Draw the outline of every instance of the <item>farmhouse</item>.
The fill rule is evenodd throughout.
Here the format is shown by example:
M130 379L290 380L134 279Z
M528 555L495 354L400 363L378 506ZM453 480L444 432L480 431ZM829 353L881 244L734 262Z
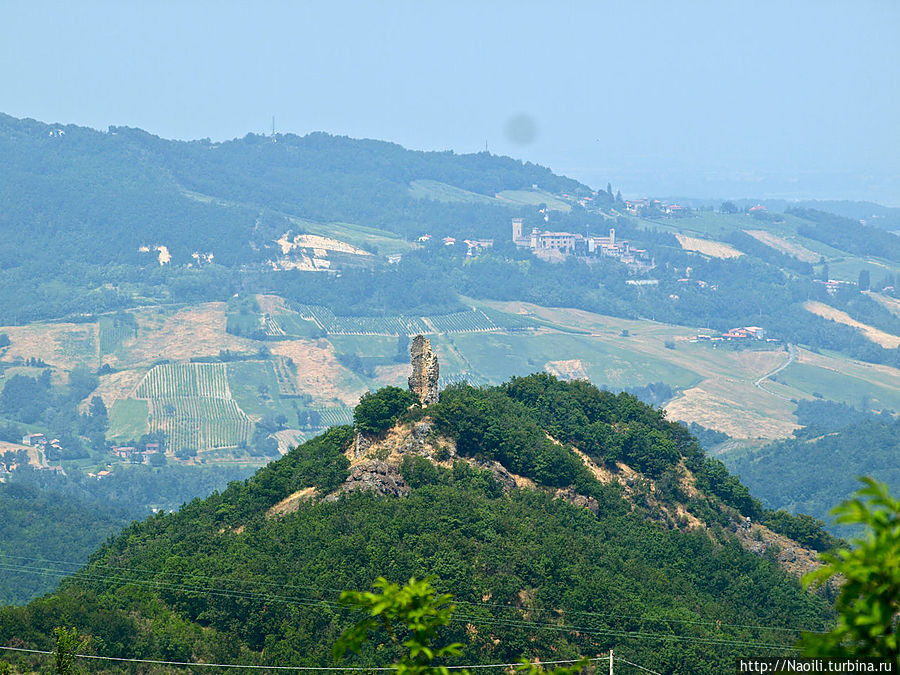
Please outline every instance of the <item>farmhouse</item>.
M46 446L48 442L44 434L39 433L23 435L22 444L34 447L42 447Z
M824 285L829 295L835 295L841 287L849 287L854 285L850 282L846 281L830 279L826 281L818 280L814 280L816 283Z
M467 239L463 241L467 246L467 256L472 256L480 250L488 249L493 247L493 239L475 239L473 240Z
M111 449L112 454L120 458L125 459L130 459L137 451L135 447L131 446L113 446Z
M726 339L754 339L761 340L765 338L765 331L763 328L756 326L749 326L745 327L732 328L727 332L722 334L722 337Z

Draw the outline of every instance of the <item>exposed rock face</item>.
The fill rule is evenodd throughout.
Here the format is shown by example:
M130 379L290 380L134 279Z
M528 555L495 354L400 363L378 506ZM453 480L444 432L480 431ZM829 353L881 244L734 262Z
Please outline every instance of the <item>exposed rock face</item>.
M426 406L438 402L438 390L439 370L438 359L432 350L430 341L421 335L417 335L412 341L411 350L411 356L412 372L408 380L410 391L417 395L422 405Z
M561 488L556 491L555 498L564 500L576 506L590 510L596 515L599 510L599 504L595 498L579 494L570 488Z
M492 474L494 479L500 486L503 492L507 492L518 487L514 477L503 465L496 461L492 460L480 460L475 459L473 463L480 468L489 470Z
M367 437L358 430L355 434L353 444L353 458L357 459L365 455L372 445L372 440Z
M422 421L415 424L403 443L397 447L398 452L417 454L430 458L433 455L426 445L426 441L432 429L431 424L426 421Z
M398 496L406 496L410 493L410 489L403 479L396 467L385 462L377 460L370 460L352 467L347 478L337 491L327 496L324 501L335 501L343 494L358 491L372 491L380 495Z

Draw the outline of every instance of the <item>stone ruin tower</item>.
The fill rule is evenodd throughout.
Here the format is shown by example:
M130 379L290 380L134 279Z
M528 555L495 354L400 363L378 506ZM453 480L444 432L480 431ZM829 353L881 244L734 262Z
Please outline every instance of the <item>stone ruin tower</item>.
M418 334L413 340L411 346L411 358L412 372L408 380L409 390L418 397L422 405L426 406L438 402L438 391L439 369L438 360L432 349L430 340Z

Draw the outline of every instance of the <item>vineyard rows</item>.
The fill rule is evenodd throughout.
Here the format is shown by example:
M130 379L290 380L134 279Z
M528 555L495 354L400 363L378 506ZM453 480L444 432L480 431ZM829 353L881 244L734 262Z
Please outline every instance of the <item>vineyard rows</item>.
M151 369L138 386L134 396L151 402L150 430L164 432L173 451L188 448L203 450L236 446L251 439L254 423L240 408L232 397L227 381L226 364L206 364L160 364Z
M275 356L272 361L278 385L279 393L286 396L299 396L301 392L297 389L296 380L293 372L287 362L287 358L283 356Z
M265 335L275 337L285 336L285 331L279 324L277 319L268 315L265 315L264 320L264 325Z
M480 311L468 311L450 314L430 316L428 320L438 333L443 333L485 331L498 330L502 328L484 313Z
M232 399L181 396L169 398L151 398L151 430L165 432L169 447L176 451L183 448L192 448L203 450L238 446L242 442L250 441L254 424Z
M100 351L102 355L113 353L126 340L136 334L135 327L119 323L115 323L111 320L105 321L101 320L99 331Z
M481 310L459 312L450 314L421 317L405 316L383 317L361 317L337 316L328 307L301 305L298 309L302 318L313 321L327 333L334 335L408 335L442 333L474 332L502 330L505 326ZM518 320L511 323L519 324Z
M439 389L443 389L448 386L462 383L466 383L472 386L488 386L496 383L479 375L469 372L459 372L450 374L439 376Z
M189 364L172 364L158 365L149 371L136 390L135 397L144 399L182 397L205 397L223 399L231 399L231 393L227 382L226 363L191 363Z
M348 407L322 407L313 409L320 415L320 423L323 428L341 425L348 425L353 423L353 409Z

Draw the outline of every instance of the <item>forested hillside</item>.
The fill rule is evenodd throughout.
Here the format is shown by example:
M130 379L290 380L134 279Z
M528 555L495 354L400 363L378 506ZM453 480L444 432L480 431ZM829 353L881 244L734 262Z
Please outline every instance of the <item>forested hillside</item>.
M837 429L819 423L797 437L771 444L759 451L728 460L729 466L765 505L771 508L782 508L795 513L805 513L829 523L828 511L858 489L858 476L874 476L894 489L900 486L900 420L890 415L866 416L860 421L857 414L850 417L850 422ZM829 529L843 536L859 534L846 526L832 525ZM830 421L832 425L839 426L840 415L834 415Z
M205 496L217 489L224 489L228 482L247 476L251 471L244 467L165 467L133 466L100 480L75 472L68 476L25 468L16 471L15 480L0 484L0 600L0 604L23 604L56 588L61 578L80 568L95 550L109 538L117 535L134 520L142 520L155 511L174 510L197 496Z
M510 662L522 655L544 659L602 652L612 646L657 670L688 667L694 673L719 673L732 667L735 655L784 654L803 629L823 630L832 617L826 598L802 591L796 577L782 571L772 532L757 525L745 530L743 513L768 518L744 487L716 462L706 459L688 433L633 397L542 375L515 379L500 388L480 389L460 385L443 392L439 404L406 412L390 403L399 395L386 388L357 411L357 421L369 431L369 452L359 455L352 427L337 427L299 447L243 483L128 528L51 596L0 612L0 641L45 648L54 626L63 623L91 636L99 656L289 665L329 665L331 644L352 619L335 601L340 588L368 588L376 575L398 580L436 573L441 589L456 593L461 609L444 637L465 644L462 663ZM346 665L390 664L392 652L368 648ZM93 662L85 666L113 670L113 665ZM402 496L377 496L385 489Z

